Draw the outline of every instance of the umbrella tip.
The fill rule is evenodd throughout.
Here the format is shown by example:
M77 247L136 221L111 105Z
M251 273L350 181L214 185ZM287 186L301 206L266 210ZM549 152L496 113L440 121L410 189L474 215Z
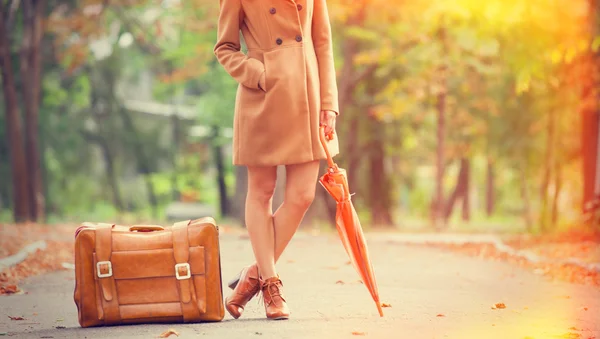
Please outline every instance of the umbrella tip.
M380 317L383 317L384 316L382 308L380 304L378 302L377 307Z

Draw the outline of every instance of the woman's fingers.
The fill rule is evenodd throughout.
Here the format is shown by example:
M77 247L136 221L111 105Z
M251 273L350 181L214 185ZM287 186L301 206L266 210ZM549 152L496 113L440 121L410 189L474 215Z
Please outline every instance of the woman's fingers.
M335 118L336 116L334 112L326 111L322 111L321 118L321 125L324 126L324 131L327 136L329 136L334 133L335 129Z

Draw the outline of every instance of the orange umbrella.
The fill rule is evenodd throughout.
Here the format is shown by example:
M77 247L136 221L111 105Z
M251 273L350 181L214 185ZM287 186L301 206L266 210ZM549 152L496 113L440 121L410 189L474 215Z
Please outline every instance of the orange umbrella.
M323 127L320 128L320 139L326 153L329 167L327 172L318 180L325 189L337 201L336 226L341 240L346 251L363 282L367 287L371 295L377 306L380 316L383 316L378 290L372 267L369 258L367 246L359 219L351 200L346 172L335 164L326 145L326 138Z

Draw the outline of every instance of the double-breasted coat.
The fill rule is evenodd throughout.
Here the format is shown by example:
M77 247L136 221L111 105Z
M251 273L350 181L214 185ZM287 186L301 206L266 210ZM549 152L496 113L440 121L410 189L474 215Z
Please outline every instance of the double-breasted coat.
M330 110L339 114L337 89L332 47L331 30L326 0L220 0L217 40L214 51L217 58L224 68L239 84L235 100L233 147L233 165L268 166L304 163L325 158L325 152L319 140L320 111ZM334 139L329 142L328 147L333 156L338 153L338 140L334 134ZM240 30L249 52L241 53Z

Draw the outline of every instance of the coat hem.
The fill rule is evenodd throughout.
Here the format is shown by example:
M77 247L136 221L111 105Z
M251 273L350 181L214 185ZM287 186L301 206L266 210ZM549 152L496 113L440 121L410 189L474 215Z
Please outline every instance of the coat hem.
M266 167L281 166L294 165L312 162L317 161L325 160L327 159L326 155L322 155L318 156L314 156L307 160L302 159L298 161L284 162L279 163L263 162L255 162L257 163L252 162L236 161L235 159L231 162L235 166L243 166ZM331 156L334 157L340 153L339 152L331 153Z

